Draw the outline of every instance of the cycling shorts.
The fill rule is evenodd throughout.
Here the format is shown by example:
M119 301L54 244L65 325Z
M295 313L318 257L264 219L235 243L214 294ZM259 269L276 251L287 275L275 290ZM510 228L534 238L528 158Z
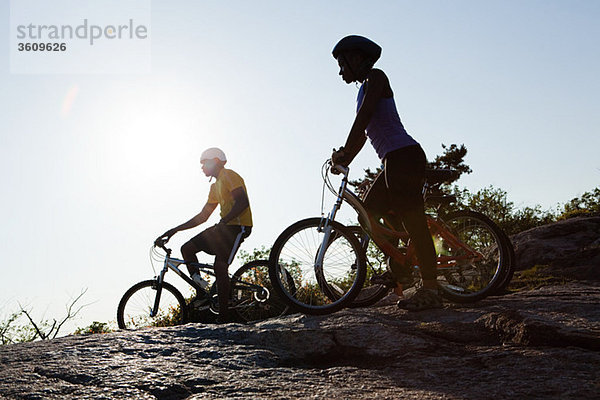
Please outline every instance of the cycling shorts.
M244 239L250 235L252 228L247 226L217 224L203 231L199 234L188 241L195 246L196 252L202 251L215 256L215 262L223 261L230 265L236 253Z

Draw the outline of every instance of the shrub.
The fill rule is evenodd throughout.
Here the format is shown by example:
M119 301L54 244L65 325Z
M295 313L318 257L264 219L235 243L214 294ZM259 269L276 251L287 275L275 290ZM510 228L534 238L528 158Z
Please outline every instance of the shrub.
M108 323L99 322L94 320L89 326L82 328L77 328L73 334L78 335L96 334L100 334L109 333L113 331L110 327Z
M566 219L581 216L600 214L600 186L591 191L585 193L579 197L574 198L564 205L562 213L557 219Z

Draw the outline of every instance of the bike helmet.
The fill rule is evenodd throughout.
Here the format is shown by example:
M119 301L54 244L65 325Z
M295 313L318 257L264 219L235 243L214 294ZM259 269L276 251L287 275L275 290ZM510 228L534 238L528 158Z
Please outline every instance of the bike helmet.
M356 35L351 35L343 38L337 43L332 52L334 58L337 59L340 53L356 50L363 53L374 63L380 58L382 49L379 45L365 37Z
M224 162L228 161L227 160L225 154L221 149L217 148L209 148L204 151L201 155L200 161L202 162L206 160L218 159Z

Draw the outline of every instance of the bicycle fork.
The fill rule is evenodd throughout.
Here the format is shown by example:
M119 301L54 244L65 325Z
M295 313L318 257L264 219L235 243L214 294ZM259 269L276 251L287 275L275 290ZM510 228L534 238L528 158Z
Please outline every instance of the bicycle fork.
M331 222L335 219L335 217L343 202L343 193L345 192L348 180L347 179L347 174L342 179L338 193L336 201L332 209L326 217L322 216L318 229L319 232L323 232L324 234L323 240L318 252L315 262L315 267L318 271L322 270L323 262L324 255L327 248L327 245L331 236L332 230Z
M164 276L168 269L167 263L165 260L165 265L163 269L157 277L155 282L156 288L156 294L154 303L153 307L150 311L150 317L154 318L158 312L162 290L164 280Z

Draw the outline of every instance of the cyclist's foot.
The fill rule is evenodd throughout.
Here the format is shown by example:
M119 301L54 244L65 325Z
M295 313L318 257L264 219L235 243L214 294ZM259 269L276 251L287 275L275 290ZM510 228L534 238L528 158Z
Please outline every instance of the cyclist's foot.
M204 292L197 292L196 296L195 297L192 301L191 303L192 307L198 310L203 310L209 308L210 304L208 295Z
M219 314L216 318L215 323L218 324L224 324L228 323L233 322L229 315L221 315Z
M443 307L443 301L437 289L433 289L419 288L412 297L407 299L398 301L397 306L402 309L410 311L420 311L430 309L435 309Z
M407 287L412 285L414 282L414 278L413 273L411 268L403 264L398 263L389 256L386 261L388 270L392 272L396 283L400 283Z
M383 273L378 275L373 275L370 280L371 284L376 284L383 285L389 288L395 288L396 286L396 281L391 272L387 271Z

